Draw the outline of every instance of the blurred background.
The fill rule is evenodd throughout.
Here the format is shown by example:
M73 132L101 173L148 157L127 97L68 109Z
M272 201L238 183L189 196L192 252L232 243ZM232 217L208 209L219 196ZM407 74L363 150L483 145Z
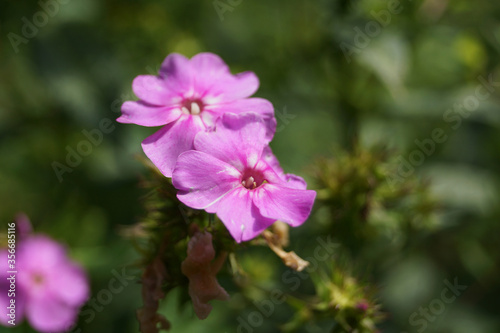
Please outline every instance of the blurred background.
M118 234L121 227L136 223L144 213L139 199L147 193L137 185L147 170L136 157L142 155L140 142L157 129L116 123L122 101L135 99L130 87L134 77L141 74L156 74L166 55L174 51L188 56L207 51L221 55L233 72L254 71L260 79L260 88L255 96L268 99L274 104L279 127L272 146L285 171L303 175L314 189L324 185L315 176L321 157L349 169L349 160L364 166L361 151L368 152L377 146L391 156L383 162L394 173L386 174L388 190L411 180L426 183L425 194L432 203L432 217L425 215L418 228L405 228L400 216L420 216L425 207L416 213L400 205L398 214L376 215L369 220L377 231L369 242L345 230L333 233L336 216L319 205L307 224L291 233L291 248L300 254L310 253L316 245L303 237L331 233L341 243L349 236L350 263L368 283L378 288L376 297L386 318L377 326L381 332L429 332L500 333L499 305L500 165L500 3L492 1L405 0L375 1L311 0L129 1L65 0L19 1L5 0L0 3L0 216L5 228L18 212L26 212L36 229L69 246L71 256L83 264L91 278L92 298L108 286L110 279L138 257L130 243ZM241 306L239 292L228 287L232 301L214 304L216 309L206 321L198 321L189 305L178 310L173 293L162 305L162 311L173 324L172 332L236 332L239 323L235 318L252 310ZM138 332L135 310L141 305L140 285L133 281L90 315L82 316L79 325L83 332ZM264 251L242 256L266 284L279 285L280 261ZM275 332L294 315L287 305L281 305L258 331ZM433 303L447 286L445 280L468 287L442 309ZM424 324L411 322L412 314L429 305L436 307ZM87 148L82 146L87 134L104 126L107 131ZM342 200L327 204L339 210L351 204ZM25 324L16 331L31 332ZM80 149L87 156L74 156ZM422 313L412 319L426 318Z

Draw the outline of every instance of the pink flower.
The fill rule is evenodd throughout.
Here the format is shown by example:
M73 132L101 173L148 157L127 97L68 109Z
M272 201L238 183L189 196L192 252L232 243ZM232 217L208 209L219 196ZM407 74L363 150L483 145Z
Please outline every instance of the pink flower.
M171 177L177 158L182 152L193 149L193 141L196 134L213 126L218 118L223 114L228 112L233 113L256 112L262 115L268 128L267 133L270 139L274 133L276 125L273 107L269 101L259 98L248 98L258 89L259 81L255 74L251 72L246 72L235 75L231 74L228 67L220 57L211 53L201 53L196 55L190 60L179 54L171 54L164 60L158 76L146 75L139 75L133 82L134 93L139 97L139 101L127 101L122 106L122 116L116 120L123 123L132 123L144 126L163 126L160 130L143 141L142 146L145 153L152 162L156 165L165 176Z
M224 115L218 122L215 131L199 133L194 140L195 151L186 151L179 156L172 178L174 186L179 190L178 199L194 209L203 209L210 213L216 213L237 242L246 241L255 237L277 220L285 222L292 226L299 226L307 219L311 211L316 194L313 190L306 190L306 184L303 179L297 176L284 174L269 147L265 124L256 115L248 114L243 117Z
M67 256L65 248L48 237L39 235L31 235L18 240L15 257L17 274L15 280L15 297L7 296L11 281L6 279L11 276L7 264L7 250L0 251L0 307L3 313L0 317L0 323L6 326L13 326L7 322L11 319L5 313L11 299L15 299L16 326L25 316L33 328L41 332L65 332L76 322L80 307L84 304L89 295L88 281L82 268L71 261Z

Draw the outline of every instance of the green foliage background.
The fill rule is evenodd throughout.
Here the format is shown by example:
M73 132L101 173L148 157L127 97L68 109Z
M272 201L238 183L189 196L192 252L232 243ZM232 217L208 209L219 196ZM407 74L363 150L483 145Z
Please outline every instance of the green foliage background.
M333 233L338 209L348 224L353 197L347 189L325 203L333 209L316 209L309 222L291 233L292 249L301 254L310 254L316 244L310 240L325 233L357 235L347 245L353 252L348 260L361 278L377 287L377 297L387 318L378 326L382 332L417 332L420 326L410 325L409 316L440 296L445 278L468 286L467 290L430 323L425 332L489 333L500 331L499 307L499 238L500 86L474 110L446 122L446 111L474 95L480 76L500 82L500 3L492 1L401 0L399 14L390 15L390 22L347 58L342 50L341 42L356 46L355 38L375 16L390 5L388 1L266 0L219 1L232 8L219 15L212 1L161 1L69 0L26 42L13 47L8 33L23 37L23 17L33 23L33 15L43 9L38 2L4 1L0 2L0 217L5 226L20 210L29 215L37 231L45 233L68 245L71 255L85 266L91 279L93 297L108 284L114 270L119 271L138 257L130 243L118 234L123 227L135 224L144 213L140 200L147 192L137 184L147 170L135 156L142 154L139 142L157 129L114 123L115 127L60 183L52 167L54 160L64 164L68 147L75 149L85 137L81 131L95 129L103 119L117 119L121 102L132 98L131 81L139 74L155 74L165 56L174 51L190 56L205 51L217 53L228 63L234 73L250 70L258 74L261 84L256 96L269 99L276 108L279 130L271 144L286 171L304 175L314 188L315 167L322 166L317 157L334 158L340 169L329 174L346 176L340 188L354 184L368 160L343 158L382 144L390 152L393 175L397 174L401 157L407 160L418 147L414 141L431 138L433 129L442 129L448 138L415 169L414 176L429 182L428 194L437 206L433 219L415 222L426 228L402 228L404 216L424 216L427 208L419 205L416 212L408 211L402 203L392 215L378 216L370 242L360 235L366 226L360 221L350 230ZM161 307L173 324L173 332L235 332L239 322L235 319L256 309L245 302L230 281L221 280L233 298L229 303L216 303L214 313L204 322L197 321L190 306L178 308L174 294ZM139 284L133 282L117 295L88 323L80 321L82 332L138 332L135 309L141 305ZM246 252L242 259L264 285L275 286L281 277L282 265L269 251ZM281 305L258 331L273 332L293 317L290 305ZM304 290L310 290L312 282L305 279ZM374 167L389 162L375 159ZM390 196L382 193L383 200L392 200ZM29 333L28 326L16 330Z

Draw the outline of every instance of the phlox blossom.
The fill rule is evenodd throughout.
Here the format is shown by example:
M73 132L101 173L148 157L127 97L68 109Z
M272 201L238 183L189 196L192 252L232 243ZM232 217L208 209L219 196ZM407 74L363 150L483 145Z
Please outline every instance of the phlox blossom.
M227 114L218 120L214 131L200 132L194 140L194 149L183 153L179 156L172 178L173 184L179 191L177 196L181 202L195 209L203 209L210 213L215 213L225 225L234 239L238 242L250 240L255 237L277 220L283 221L294 227L302 224L309 217L316 195L315 191L307 190L305 180L295 175L284 174L277 160L268 146L269 140L266 136L266 125L257 114L249 114L238 116Z
M211 53L200 53L189 59L182 55L173 53L167 56L161 66L158 76L148 75L140 75L133 80L133 91L138 97L139 101L127 101L121 106L122 114L116 121L123 123L132 123L144 126L164 126L142 142L142 147L146 155L160 170L166 177L171 177L177 158L182 152L193 149L193 142L197 133L212 127L221 115L227 113L245 113L250 111L258 113L266 120L268 138L273 136L276 125L273 106L269 101L261 98L248 98L258 89L259 81L256 75L251 72L244 72L233 76L228 67L220 57Z
M63 332L68 331L77 319L80 308L89 296L89 287L86 275L81 267L68 258L65 248L55 241L44 235L29 235L17 239L15 257L15 269L18 273L12 274L7 272L13 269L7 265L9 252L5 249L0 250L0 307L2 311L0 318L0 324L7 326L12 326L9 307L14 299L15 307L15 324L18 325L25 317L35 330L42 332Z

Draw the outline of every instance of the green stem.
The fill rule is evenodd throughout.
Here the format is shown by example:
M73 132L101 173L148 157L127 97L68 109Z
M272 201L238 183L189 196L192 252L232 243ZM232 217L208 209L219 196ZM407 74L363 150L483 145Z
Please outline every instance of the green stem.
M211 229L213 227L214 221L214 216L216 215L212 214L209 214L209 228Z

